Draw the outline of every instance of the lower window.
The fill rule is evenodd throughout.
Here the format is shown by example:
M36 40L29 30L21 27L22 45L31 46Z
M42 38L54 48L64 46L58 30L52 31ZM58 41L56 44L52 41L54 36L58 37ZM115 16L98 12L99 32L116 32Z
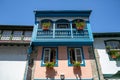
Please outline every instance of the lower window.
M57 62L57 48L52 48L54 47L50 48L44 48L43 50L43 54L42 61L43 59L42 64L44 67L44 64L50 62L54 62L56 66Z
M84 60L82 59L84 59L83 55L82 50L81 48L68 48L68 65L71 66L72 66L74 62L80 62L81 64L79 65L84 65Z

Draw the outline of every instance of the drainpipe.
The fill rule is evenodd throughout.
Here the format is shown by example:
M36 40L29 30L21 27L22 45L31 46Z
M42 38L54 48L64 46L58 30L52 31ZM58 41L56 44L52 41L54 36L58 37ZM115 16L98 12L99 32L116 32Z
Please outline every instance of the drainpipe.
M97 71L98 75L98 79L101 80L100 75L99 69L96 56L95 53L93 45L92 44L92 48L95 60Z
M30 45L27 50L27 61L25 71L23 80L27 80L27 76L29 64L30 58L30 54L32 51L32 49Z

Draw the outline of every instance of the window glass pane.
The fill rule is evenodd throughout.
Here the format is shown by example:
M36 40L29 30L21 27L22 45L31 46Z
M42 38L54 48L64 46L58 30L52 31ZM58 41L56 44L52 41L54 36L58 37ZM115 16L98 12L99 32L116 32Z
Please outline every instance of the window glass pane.
M31 40L32 32L33 31L25 31L24 35L24 39L22 40Z
M51 50L50 62L56 62L56 50L57 49L53 48Z
M80 61L81 63L81 50L82 49L78 48L76 50L76 61Z
M69 50L70 52L69 51L70 55L70 62L72 65L75 60L75 53L73 48L72 48Z
M13 32L13 36L12 40L21 40L22 35L23 31L15 31Z
M77 56L77 60L75 61L81 62L81 56Z
M68 24L57 24L57 28L68 28Z
M119 41L109 41L105 43L107 44L106 45L111 47L111 49L120 49L120 45Z
M50 53L49 55L50 50L48 49L47 48L44 52L44 63L49 62L49 57Z
M76 54L77 56L82 54L80 54L80 49L76 49Z
M54 48L44 48L44 63L49 62L55 62L56 64L56 53L57 51L56 50L58 49Z
M2 35L1 40L9 40L11 35L12 31L8 31L7 30L3 31Z

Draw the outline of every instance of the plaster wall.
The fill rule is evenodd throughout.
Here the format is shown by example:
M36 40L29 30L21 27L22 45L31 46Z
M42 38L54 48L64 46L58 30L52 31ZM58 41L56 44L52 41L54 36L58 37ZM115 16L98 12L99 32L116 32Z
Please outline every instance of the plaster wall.
M54 69L55 70L51 71L46 70L46 67L41 67L41 61L42 51L43 47L39 47L38 50L38 55L36 60L35 61L35 68L34 75L34 79L46 79L48 76L48 78L52 78L59 79L61 74L64 74L66 79L70 79L83 78L88 78L86 79L92 78L92 74L91 63L89 57L88 48L89 47L85 46L83 48L85 59L85 66L82 66L79 70L75 70L74 71L73 66L68 66L67 50L67 46L59 46L58 49L58 67L54 67Z
M27 55L26 50L27 52L27 48L22 46L0 46L0 80L23 80L26 66L26 61Z
M109 55L107 53L105 48L105 44L104 41L107 40L115 39L116 40L120 40L120 37L116 38L95 38L94 41L94 47L97 51L99 56L100 62L101 67L103 75L104 74L113 74L117 73L120 69L120 61L114 61L116 60L112 61L114 60L111 61L109 58Z

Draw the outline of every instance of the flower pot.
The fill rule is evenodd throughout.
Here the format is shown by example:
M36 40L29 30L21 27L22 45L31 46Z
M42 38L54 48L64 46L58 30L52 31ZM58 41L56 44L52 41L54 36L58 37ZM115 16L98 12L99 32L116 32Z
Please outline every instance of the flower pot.
M74 66L73 69L75 70L79 70L80 68L80 66Z
M49 27L47 26L43 26L43 28L41 29L45 30L49 30Z
M83 30L84 27L83 26L79 26L78 28L77 26L77 30Z
M116 59L116 56L115 55L111 55L112 58L115 59Z

